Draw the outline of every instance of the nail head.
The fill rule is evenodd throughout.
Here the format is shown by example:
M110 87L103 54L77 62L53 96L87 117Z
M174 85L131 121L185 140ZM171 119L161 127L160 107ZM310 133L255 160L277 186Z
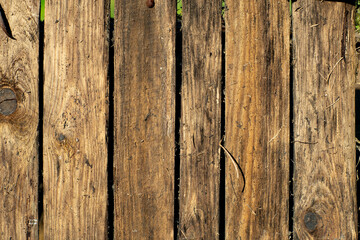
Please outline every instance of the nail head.
M148 8L153 8L155 4L154 1L155 0L146 0L146 4Z

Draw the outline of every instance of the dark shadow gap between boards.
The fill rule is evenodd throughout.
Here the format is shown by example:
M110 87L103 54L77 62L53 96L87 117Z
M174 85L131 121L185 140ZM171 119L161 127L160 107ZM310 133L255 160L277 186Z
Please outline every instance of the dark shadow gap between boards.
M289 239L294 239L294 230L293 226L294 222L293 220L294 216L294 188L293 184L294 172L294 119L294 67L293 59L294 57L293 34L293 20L291 14L290 31L290 65L289 80L290 78L289 87L290 91L289 98L289 127L290 132L289 151L289 210L288 208L289 214L289 229L288 227L289 235Z
M360 140L360 90L355 90L355 135L356 139ZM360 183L358 174L360 170L359 162L360 160L360 144L356 143L356 158L355 162L356 170L356 183L357 205L357 209L359 209L360 197ZM358 227L357 225L358 234L360 234L360 229L359 225L360 221L360 217L359 210L358 211Z
M43 204L44 206L43 197L44 192L43 189L43 120L44 98L44 22L40 21L40 13L39 15L39 67L38 71L39 76L38 89L39 115L38 130L38 221L39 225L38 230L38 234L40 234L40 228L43 227Z
M108 71L109 91L108 95L109 101L109 112L107 126L107 134L108 154L107 177L108 185L107 183L108 189L108 202L107 211L108 239L110 240L114 240L114 192L113 188L114 180L113 172L114 158L114 42L113 38L114 30L114 19L110 18L109 31L109 62Z
M176 61L176 71L175 105L175 151L174 164L175 162L174 171L174 227L173 225L174 231L174 240L178 239L179 209L180 172L180 132L181 110L181 96L182 74L182 42L181 21L177 19L176 26L175 53Z
M221 148L220 155L220 178L219 201L219 240L225 240L225 224L226 204L225 206L226 200L226 194L225 190L226 184L225 165L225 153ZM221 64L221 119L221 137L225 137L225 65L225 31L222 31L221 34L221 57L222 55Z

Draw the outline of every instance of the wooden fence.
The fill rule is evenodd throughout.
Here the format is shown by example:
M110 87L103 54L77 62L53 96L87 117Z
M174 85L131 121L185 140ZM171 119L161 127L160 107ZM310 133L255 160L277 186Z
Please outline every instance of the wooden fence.
M293 0L291 13L287 0L226 0L223 32L220 0L184 0L181 30L177 29L175 0L155 0L153 9L143 0L115 0L115 20L110 20L109 0L86 1L82 0L46 0L44 23L39 22L39 0L2 1L15 41L0 32L0 239L253 239L358 239L358 218L355 143L355 81L356 57L353 18L354 5L347 1Z

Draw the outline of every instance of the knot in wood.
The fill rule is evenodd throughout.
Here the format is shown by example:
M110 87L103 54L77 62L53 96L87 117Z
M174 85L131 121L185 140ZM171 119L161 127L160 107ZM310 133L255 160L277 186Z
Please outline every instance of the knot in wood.
M307 229L307 230L311 232L315 230L318 222L318 217L316 213L312 212L307 212L304 217L304 222L305 226Z
M65 135L64 135L60 133L58 137L58 141L62 142L63 141L65 140Z
M7 116L15 112L15 111L17 107L17 102L16 95L13 90L12 90L8 88L4 88L0 89L0 114Z

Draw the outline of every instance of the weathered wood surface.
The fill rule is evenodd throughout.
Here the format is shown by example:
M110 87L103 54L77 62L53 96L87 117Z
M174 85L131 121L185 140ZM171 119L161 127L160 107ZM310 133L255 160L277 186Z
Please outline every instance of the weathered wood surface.
M0 36L0 92L5 88L11 88L16 95L17 105L16 111L9 115L0 115L0 221L0 239L36 239L38 234L38 146L37 142L39 116L38 107L38 79L39 33L38 23L39 1L3 1L2 5L16 40L9 39L1 29ZM1 100L4 95L0 94L1 101L0 109L4 109L8 102Z
M115 113L114 128L115 151L114 156L114 205L115 209L114 222L114 238L119 239L173 239L174 211L174 155L175 143L174 139L175 113L175 1L155 1L155 5L152 9L147 7L146 1L140 0L133 1L117 0L115 4L115 28L114 32L115 58L114 109Z
M305 0L297 1L294 5L294 67L294 159L295 163L294 174L294 201L295 205L294 222L294 239L357 239L356 179L354 129L355 121L354 110L354 87L355 72L354 65L355 55L354 28L352 15L353 5L337 2Z
M202 0L183 0L183 6L182 47L183 51L182 58L181 118L180 131L180 193L179 198L180 218L178 235L180 239L219 239L219 215L220 155L219 146L221 131L221 0L210 1Z
M226 157L226 239L287 239L288 235L289 209L289 95L290 58L289 41L290 26L289 5L287 1L266 1L261 3L251 0L228 0L226 15L226 57L225 118L226 149L236 158L245 174L246 184L244 192L242 190L244 183L230 159Z
M93 2L69 0L58 1L48 0L45 4L45 34L44 67L45 80L44 85L44 148L43 172L44 182L44 239L104 239L107 234L107 158L106 127L108 110L107 101L107 91L108 45L106 24L108 17L108 1L100 0Z

